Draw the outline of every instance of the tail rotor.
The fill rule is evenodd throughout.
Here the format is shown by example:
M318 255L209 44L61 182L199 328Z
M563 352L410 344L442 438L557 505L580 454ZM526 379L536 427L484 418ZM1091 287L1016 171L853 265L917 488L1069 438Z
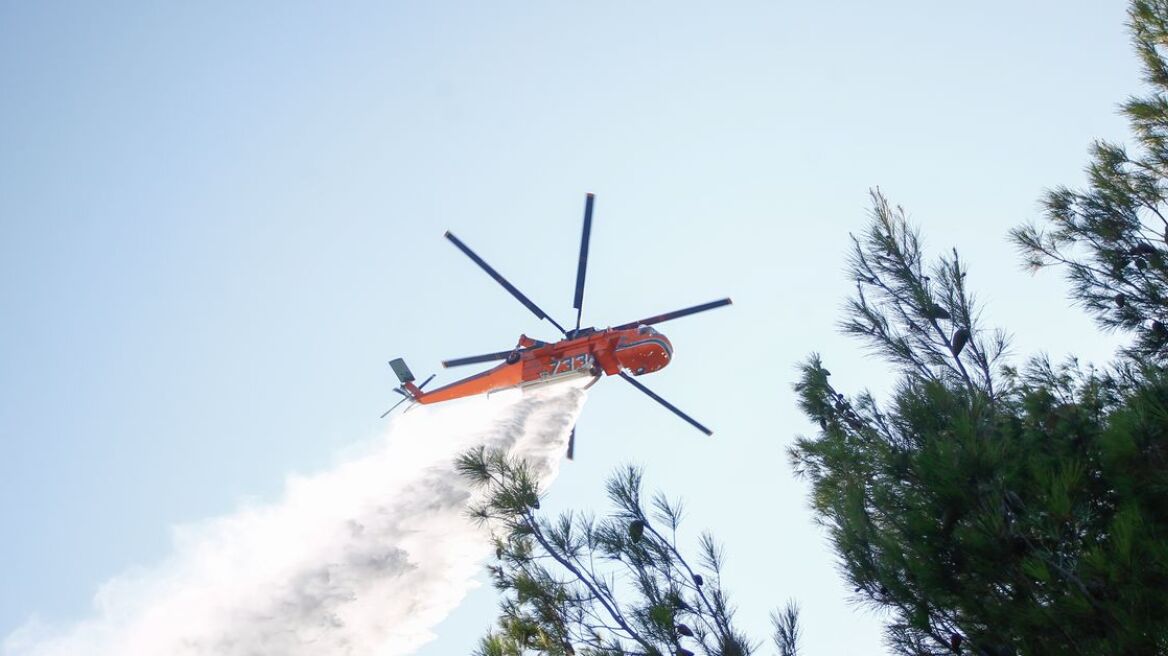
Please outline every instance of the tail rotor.
M408 401L416 402L419 398L418 394L423 390L425 386L435 378L436 374L431 375L419 385L415 386L411 383L416 379L402 358L398 358L388 362L402 385L393 389L393 391L404 397L379 417L383 419L399 406Z

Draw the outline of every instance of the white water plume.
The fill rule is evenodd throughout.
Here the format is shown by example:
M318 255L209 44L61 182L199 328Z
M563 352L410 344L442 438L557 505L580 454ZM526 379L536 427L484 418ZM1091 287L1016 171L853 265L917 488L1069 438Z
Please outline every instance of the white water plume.
M313 476L290 476L282 499L272 504L246 507L233 514L174 529L174 550L163 563L113 578L96 593L94 617L69 626L55 627L33 620L4 639L2 653L8 656L204 656L408 654L433 637L432 630L466 595L489 547L486 533L464 515L473 491L451 466L456 455L480 443L525 458L548 484L557 472L570 431L586 395L575 387L558 387L524 395L514 391L448 405L418 407L396 419L385 437L365 455Z

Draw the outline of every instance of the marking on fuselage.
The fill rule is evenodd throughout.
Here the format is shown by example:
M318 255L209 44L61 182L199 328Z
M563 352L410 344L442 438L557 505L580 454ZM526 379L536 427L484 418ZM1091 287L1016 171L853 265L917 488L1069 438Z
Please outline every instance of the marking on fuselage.
M591 354L579 354L579 355L558 359L554 358L550 360L550 371L541 371L538 376L542 379L548 379L574 373L582 370L591 368L594 361Z

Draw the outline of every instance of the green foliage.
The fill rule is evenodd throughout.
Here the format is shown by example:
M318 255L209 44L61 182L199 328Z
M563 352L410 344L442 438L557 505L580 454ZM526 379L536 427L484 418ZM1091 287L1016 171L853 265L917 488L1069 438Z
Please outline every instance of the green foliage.
M754 652L755 646L733 623L733 609L720 582L723 554L711 535L702 534L696 567L681 554L676 542L683 508L659 494L652 499L647 512L642 497L642 473L635 467L620 468L607 482L607 491L614 510L601 520L571 511L550 520L539 511L539 488L523 462L508 459L499 453L478 449L465 454L458 461L458 470L482 489L482 500L471 511L473 517L492 528L497 559L489 568L495 587L503 593L497 627L483 639L477 653L481 656L521 656L526 654L611 656L626 655L705 654L711 656L745 656ZM797 611L792 604L781 614L775 614L776 646L781 656L797 654Z
M892 613L886 636L896 652L908 654L1115 654L1164 653L1168 646L1168 455L1168 377L1159 368L1084 371L1073 360L1057 367L1039 358L1019 372L1004 364L1005 337L981 327L956 253L926 270L915 230L876 193L872 226L865 238L856 240L850 268L860 282L843 325L903 372L888 404L880 405L867 392L851 398L836 391L818 355L808 359L797 387L803 411L822 428L815 438L801 438L789 452L796 471L812 482L812 508L829 533L859 600ZM968 331L968 345L959 352L946 338L962 327Z
M871 350L899 366L906 373L930 380L960 381L984 389L990 396L994 394L992 369L1007 347L1005 335L979 333L971 341L969 332L977 317L974 303L965 286L966 270L956 252L927 267L917 232L908 229L902 208L892 208L879 192L873 192L873 220L869 231L861 238L854 238L848 266L856 281L857 291L846 306L847 316L841 325L844 332L861 338Z
M1092 147L1087 189L1077 191L1062 186L1048 192L1044 200L1048 227L1032 225L1015 230L1011 235L1033 269L1059 264L1070 280L1074 299L1083 305L1104 327L1132 332L1138 338L1129 353L1140 360L1151 358L1162 361L1168 353L1168 319L1165 315L1165 304L1168 299L1168 221L1165 210L1168 149L1168 65L1163 54L1168 45L1168 3L1163 0L1137 0L1131 3L1129 14L1134 44L1143 64L1148 90L1144 96L1130 98L1121 108L1132 126L1137 147L1134 153L1121 145L1100 141Z
M1058 366L1036 357L1019 370L1005 363L1006 339L981 326L956 252L926 269L917 232L877 192L870 231L855 242L850 267L859 284L842 327L895 366L902 374L888 402L879 404L868 392L849 397L834 390L818 355L806 362L797 389L803 410L822 430L813 438L801 438L789 452L795 469L812 483L812 507L829 534L860 602L890 612L887 639L896 652L908 654L1168 654L1168 373L1168 248L1168 184L1168 0L1133 0L1128 16L1149 89L1122 106L1135 133L1135 150L1100 141L1092 149L1087 189L1055 188L1045 196L1046 224L1016 229L1011 235L1031 267L1058 266L1069 276L1072 297L1106 328L1131 332L1134 342L1107 371L1082 368L1073 358Z
M775 633L773 637L774 644L779 648L779 656L797 656L797 647L801 633L798 624L798 607L794 601L790 601L782 611L776 611L772 613L771 618Z

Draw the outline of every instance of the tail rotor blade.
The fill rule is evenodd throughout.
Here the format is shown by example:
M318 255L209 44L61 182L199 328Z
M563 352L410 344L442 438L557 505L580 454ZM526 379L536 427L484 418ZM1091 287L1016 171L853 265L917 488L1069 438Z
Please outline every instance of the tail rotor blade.
M502 286L534 314L540 319L546 319L563 333L567 333L554 319L549 316L492 267L448 230L444 236L465 254L497 282Z
M388 410L379 417L383 419L391 413L395 409L403 403L409 400L409 397L402 399L395 404Z
M707 435L712 435L712 431L652 391L622 370L619 375L628 382L645 394L662 405L693 426Z
M635 327L639 325L649 325L663 322L721 307L732 303L731 298L725 298L719 300L661 314L613 327L616 329L626 329Z
M379 417L383 419L401 404L407 401L414 400L414 396L404 390L400 387L394 387L393 391L404 397L395 404L388 410ZM419 390L423 388L436 377L436 374L432 374L423 382L418 387Z
M582 236L581 241L579 260L573 307L577 310L576 331L579 331L582 313L582 306L589 248L594 198L594 194L588 193L586 197L586 201Z

